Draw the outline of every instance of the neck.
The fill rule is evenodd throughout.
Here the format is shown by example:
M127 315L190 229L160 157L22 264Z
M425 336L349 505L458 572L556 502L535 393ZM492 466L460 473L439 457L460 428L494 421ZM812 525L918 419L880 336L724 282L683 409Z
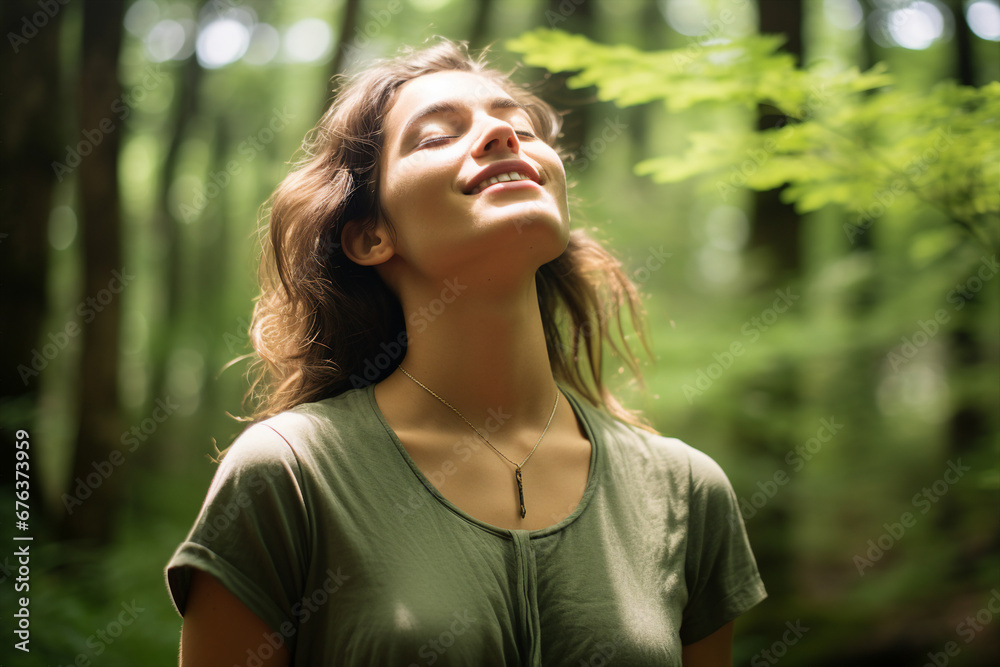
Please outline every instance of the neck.
M526 283L498 294L475 284L464 285L459 278L419 290L411 289L400 296L407 321L408 348L401 365L411 375L448 402L478 428L491 417L501 416L517 429L534 429L544 424L550 415L557 390L550 366L533 275ZM451 412L436 399L397 370L384 383L394 382L399 392L413 398L408 411L427 420L441 418L441 411Z

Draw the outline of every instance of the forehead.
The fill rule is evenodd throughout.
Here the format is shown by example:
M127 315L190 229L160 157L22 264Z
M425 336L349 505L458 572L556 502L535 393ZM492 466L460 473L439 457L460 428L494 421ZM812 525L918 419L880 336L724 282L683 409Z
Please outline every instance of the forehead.
M444 101L472 107L488 104L496 98L510 98L509 94L493 80L484 76L468 72L448 71L424 75L407 82L399 88L395 100L386 117L386 131L390 136L399 131L408 119L429 105Z

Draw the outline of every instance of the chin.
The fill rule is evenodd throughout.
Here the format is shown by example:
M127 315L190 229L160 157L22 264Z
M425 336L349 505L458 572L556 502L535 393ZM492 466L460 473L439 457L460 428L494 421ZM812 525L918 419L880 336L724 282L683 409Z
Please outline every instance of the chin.
M517 235L529 238L542 237L568 237L569 223L555 211L532 209L526 213L522 211L511 211L509 215L503 216L502 222L505 226L509 226Z
M526 222L522 220L514 223L517 233L517 244L523 250L540 266L560 256L567 248L569 241L569 223L555 219L546 218L533 220Z

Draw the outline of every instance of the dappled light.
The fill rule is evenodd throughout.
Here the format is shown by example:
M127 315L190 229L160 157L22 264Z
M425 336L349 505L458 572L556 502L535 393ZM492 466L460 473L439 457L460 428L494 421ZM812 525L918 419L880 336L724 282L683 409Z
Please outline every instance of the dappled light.
M284 44L285 52L290 60L294 62L310 62L320 60L326 57L331 50L333 36L329 24L319 19L305 19L290 26L284 36Z
M231 16L211 20L200 29L197 40L196 52L200 64L204 67L211 69L222 67L237 61L243 56L249 46L250 34L249 29L245 22Z
M967 19L971 30L982 39L993 41L1000 41L1000 5L991 0L977 0L968 4L967 13Z

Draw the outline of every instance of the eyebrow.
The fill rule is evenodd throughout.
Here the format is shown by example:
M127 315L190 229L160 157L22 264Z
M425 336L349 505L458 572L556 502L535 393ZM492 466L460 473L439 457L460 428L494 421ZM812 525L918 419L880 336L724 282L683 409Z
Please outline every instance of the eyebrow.
M420 121L429 116L441 113L451 113L459 111L465 104L458 101L445 100L430 104L419 111L408 121L399 138L405 138ZM519 109L527 112L527 106L510 98L499 97L491 99L488 107L492 111L502 109Z

